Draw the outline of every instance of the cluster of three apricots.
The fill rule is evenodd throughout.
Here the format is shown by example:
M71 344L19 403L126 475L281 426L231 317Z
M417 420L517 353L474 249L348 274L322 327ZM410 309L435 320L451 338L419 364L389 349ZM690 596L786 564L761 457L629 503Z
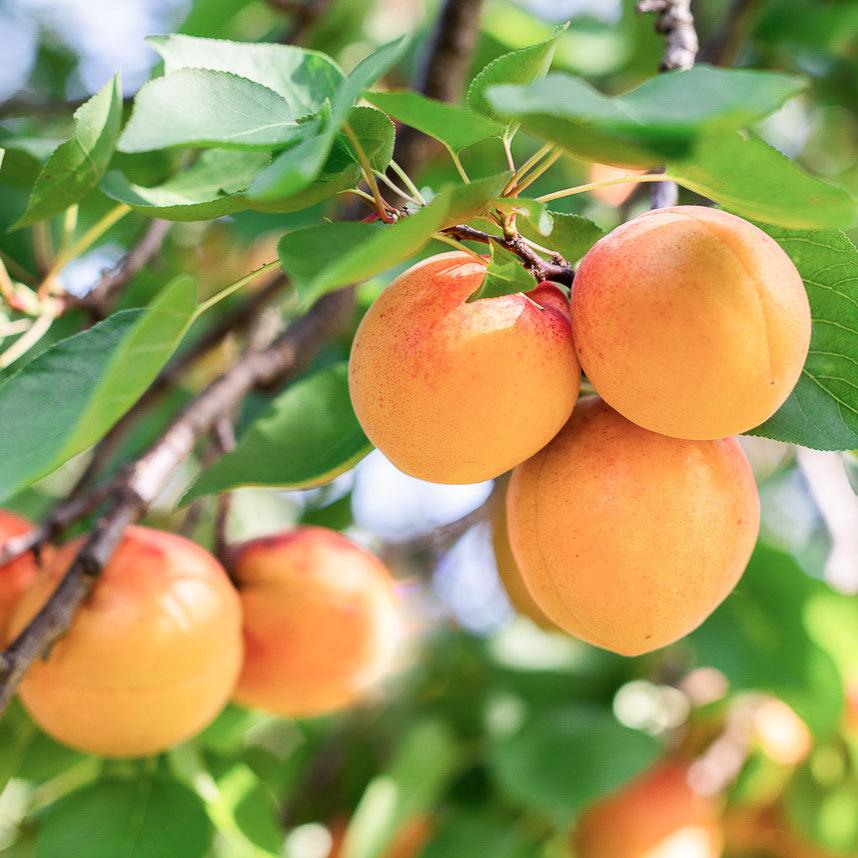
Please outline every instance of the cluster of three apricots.
M577 270L570 302L559 287L543 282L533 292L468 302L485 275L485 266L468 254L454 251L429 258L400 275L370 307L356 334L350 362L350 393L357 417L371 441L402 471L431 482L468 483L491 479L513 468L506 507L512 556L533 604L554 624L588 642L629 656L653 650L680 638L701 623L735 586L753 550L759 524L759 502L750 465L733 436L761 424L784 402L797 381L808 350L811 322L807 297L799 272L777 243L753 224L719 210L692 205L651 211L617 228L593 247ZM600 397L578 398L581 368Z
M232 697L237 703L288 717L324 714L353 703L388 670L398 638L399 614L391 577L380 561L335 531L310 526L235 546L232 561L237 588L212 554L183 537L150 528L130 527L66 633L28 673L19 689L20 699L36 723L54 738L83 751L121 757L158 753L202 730ZM0 569L0 630L9 642L48 600L81 545L79 540L55 551L40 571L29 554ZM28 529L28 522L6 512L0 513L0 543Z

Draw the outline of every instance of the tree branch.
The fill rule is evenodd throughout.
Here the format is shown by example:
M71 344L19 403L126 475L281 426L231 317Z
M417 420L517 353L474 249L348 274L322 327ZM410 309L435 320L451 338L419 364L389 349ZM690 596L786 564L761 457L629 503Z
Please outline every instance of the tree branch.
M525 268L540 282L547 280L571 286L574 279L574 269L561 255L553 255L551 262L547 261L526 243L525 239L516 233L513 237L496 236L465 225L455 225L442 230L443 234L461 240L468 240L489 244L493 242L515 254L521 259Z
M447 102L456 102L459 98L465 82L479 34L480 14L483 0L445 0L438 19L426 56L412 84L414 89L431 98ZM430 157L436 145L435 141L410 127L403 127L397 137L394 158L408 174L414 173L416 166L425 163Z
M691 69L694 65L699 46L693 15L691 11L691 0L639 0L636 6L638 13L653 13L658 15L656 22L656 30L666 36L666 47L660 67L660 71L685 70ZM672 182L655 182L651 191L651 208L655 209L673 206L678 203L678 186ZM663 167L651 172L664 172Z
M83 309L96 319L103 319L108 315L122 288L159 253L164 240L173 224L169 221L154 219L149 224L139 240L116 268L112 271L106 272L89 292L82 296L67 295L63 300L66 309L73 308Z
M637 7L638 13L652 13L658 15L656 22L656 30L666 36L666 48L660 67L663 72L678 69L689 69L693 67L699 46L693 15L691 11L691 0L639 0Z
M762 5L762 0L733 0L731 7L725 15L721 27L704 46L700 53L699 60L721 66L728 66L733 64L745 39L755 22Z

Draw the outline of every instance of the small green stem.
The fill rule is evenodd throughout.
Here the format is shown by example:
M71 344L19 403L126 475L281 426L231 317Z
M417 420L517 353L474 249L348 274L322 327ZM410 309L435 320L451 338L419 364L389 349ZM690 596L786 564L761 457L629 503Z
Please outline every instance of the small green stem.
M517 194L520 193L535 182L559 160L563 153L558 150L551 155L537 167L517 185L515 189Z
M511 148L511 140L506 131L503 136L503 146L508 166L511 172L515 174L517 170Z
M63 229L60 250L60 255L71 244L77 225L79 209L78 204L73 204L65 211L63 221Z
M646 174L635 176L630 175L618 178L589 183L549 193L535 198L539 202L548 202L553 200L588 192L604 187L628 183L641 183L675 181L673 177L666 174Z
M6 350L0 356L0 369L6 368L35 346L42 337L48 332L55 318L52 313L44 313L36 318L32 325Z
M246 275L231 283L198 305L194 314L194 319L198 318L202 314L215 305L237 291L260 275L279 266L279 259L268 262Z
M116 223L132 210L130 206L123 204L119 204L109 211L78 238L58 253L45 276L39 292L42 297L50 293L54 281L61 271L69 262L82 254L96 241Z
M425 201L422 203L415 197L395 184L386 174L380 171L376 171L376 175L380 180L401 197L417 205L425 205Z
M370 190L380 218L386 223L392 223L395 219L388 214L389 207L380 192L373 169L357 136L349 123L345 123L343 130L354 148L366 182Z
M337 196L341 195L350 194L358 197L366 201L375 209L375 201L371 195L357 188L350 188L338 192Z
M406 187L421 204L425 205L426 201L415 184L407 174L405 170L393 159L391 159L389 166L397 175L402 181Z
M465 184L470 184L470 179L460 159L456 153L452 148L447 147L450 156L458 172Z
M519 181L524 177L526 173L536 165L554 149L554 144L545 144L539 149L529 158L515 171L505 187L502 196L509 196L516 188Z
M486 264L486 260L475 251L449 236L437 232L433 234L433 238L439 241L447 244L453 247L457 250L467 253L477 261L484 265Z

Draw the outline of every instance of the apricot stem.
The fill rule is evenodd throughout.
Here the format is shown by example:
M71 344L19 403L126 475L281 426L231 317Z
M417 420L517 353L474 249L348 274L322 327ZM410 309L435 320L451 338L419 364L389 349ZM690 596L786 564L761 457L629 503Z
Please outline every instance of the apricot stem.
M395 159L391 158L389 165L390 167L402 181L410 192L422 205L426 205L426 200L422 195L415 183L411 179L403 168L397 163Z
M502 192L502 196L509 196L516 188L517 184L525 174L554 149L554 144L549 143L542 146L515 171Z
M535 182L559 160L562 155L562 151L558 150L552 154L529 174L516 188L516 193L520 193Z

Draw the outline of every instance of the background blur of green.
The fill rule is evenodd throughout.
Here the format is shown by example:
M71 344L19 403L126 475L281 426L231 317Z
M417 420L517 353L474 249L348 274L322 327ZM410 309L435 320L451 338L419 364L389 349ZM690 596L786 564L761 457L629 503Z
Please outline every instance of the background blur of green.
M623 659L540 629L511 611L495 573L486 524L432 530L458 520L485 501L491 486L435 487L401 475L377 452L328 488L302 493L239 491L232 521L233 537L255 536L299 519L346 530L382 554L398 579L409 611L410 634L397 677L366 706L332 717L296 724L230 708L201 738L153 762L106 763L62 748L38 732L17 707L0 724L0 856L101 856L94 832L140 800L141 783L158 782L140 822L162 830L167 855L326 857L330 846L329 830L351 820L354 841L368 858L406 821L431 819L422 858L569 856L567 833L583 806L671 749L699 758L698 777L725 786L731 812L777 803L788 823L835 855L858 855L858 698L849 723L848 690L858 695L858 598L858 535L858 468L850 455L819 454L752 437L745 443L760 485L764 513L760 546L735 594L689 639L640 659ZM31 136L34 155L44 154L68 133L73 103L97 89L119 67L127 95L147 79L157 59L141 40L147 34L172 31L249 41L276 40L290 23L287 15L261 0L4 0L0 6L0 135ZM754 12L734 64L804 73L813 86L757 129L765 139L818 174L858 192L858 1L770 0L743 4ZM648 17L636 17L628 0L487 0L474 70L501 53L538 41L559 21L573 20L560 42L554 66L582 76L607 92L621 92L654 74L663 46ZM240 214L207 224L177 223L156 268L140 275L122 301L140 305L175 271L193 269L209 291L248 270L253 259L270 258L271 238L319 216L316 211L289 215ZM417 0L335 0L305 43L328 52L348 69L386 39L408 31L422 44L436 13L436 4ZM750 725L740 773L731 778L731 758L716 753L757 694L777 695L805 721L814 747L802 761L767 740L765 725ZM24 160L0 174L0 248L27 262L26 233L4 234L25 206L29 174ZM130 216L63 276L68 289L82 291L120 257L141 222ZM123 456L139 449L207 376L204 366L129 440ZM11 504L35 516L73 482L74 462ZM465 152L463 160L474 177L503 170L499 145L486 142ZM620 221L620 212L581 195L563 200L559 207L585 213L608 229ZM169 157L160 152L125 164L141 183L155 183L173 169ZM729 2L696 3L698 28L703 44L720 30ZM175 493L157 504L149 520L171 528L182 522L171 510ZM448 161L440 157L424 171L427 183L455 177ZM95 218L111 204L95 192L82 208L82 218ZM330 345L315 365L348 356L349 339ZM585 165L565 159L569 186L584 179ZM75 329L76 319L62 318L45 344ZM624 217L648 207L646 189L635 194ZM385 285L381 279L361 287L364 306ZM204 512L195 534L205 545L212 524ZM519 134L515 154L525 158L535 146ZM390 83L408 84L413 68L396 69ZM228 347L212 357L213 371L230 356Z

